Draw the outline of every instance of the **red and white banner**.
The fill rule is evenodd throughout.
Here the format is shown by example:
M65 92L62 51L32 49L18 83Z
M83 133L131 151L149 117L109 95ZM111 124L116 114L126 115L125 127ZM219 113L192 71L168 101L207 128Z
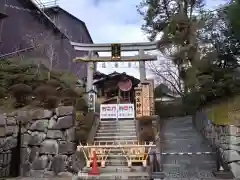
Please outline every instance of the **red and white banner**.
M101 104L100 109L100 118L103 119L130 119L135 118L135 115L134 104Z

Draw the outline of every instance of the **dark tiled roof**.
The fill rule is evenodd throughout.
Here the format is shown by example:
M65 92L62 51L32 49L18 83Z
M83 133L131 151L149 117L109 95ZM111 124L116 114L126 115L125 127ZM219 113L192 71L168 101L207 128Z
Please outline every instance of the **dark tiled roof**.
M133 81L133 84L137 84L141 81L133 76L127 75L124 71L123 73L119 73L115 71L115 72L109 74L102 78L97 81L94 82L95 86L97 84L103 83L101 82L106 81L120 76L124 76L127 77Z

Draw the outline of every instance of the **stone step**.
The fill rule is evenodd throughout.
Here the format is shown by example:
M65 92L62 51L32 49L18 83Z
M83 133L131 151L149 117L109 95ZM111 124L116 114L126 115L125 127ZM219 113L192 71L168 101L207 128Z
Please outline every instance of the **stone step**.
M117 132L124 132L122 133L126 132L124 133L131 132L136 132L136 128L135 127L133 128L119 129L120 130L116 129L106 129L108 128L103 129L99 128L97 131L97 133L100 132L109 132L110 133L119 131Z
M123 126L123 127L109 126L101 125L100 123L99 128L100 129L106 130L104 129L111 130L117 130L117 129L121 130L126 128L127 129L135 129L136 132L136 126L135 125Z
M105 141L101 140L95 140L93 144L98 144L102 145L109 144L107 145L118 144L136 144L139 142L136 140L126 140L128 141L121 139L119 140L103 140Z
M126 140L124 141L129 140L137 140L137 136L136 135L134 136L96 136L95 135L94 140L102 140L100 141L109 140Z
M147 170L148 169L141 167L143 166L134 166L130 167L124 166L107 166L104 168L99 167L99 169L102 175L102 173L104 173L125 172L127 173L132 172L146 172ZM83 170L84 172L88 172L92 169L90 168L86 168L86 166Z
M105 124L127 124L131 123L135 124L137 122L134 120L125 120L111 121L105 121L101 120L100 123Z
M97 131L96 136L125 136L126 134L126 132L121 132L115 131L117 132L109 132L111 133L107 132L98 132ZM132 132L134 131L130 132L127 132L127 134L133 136L131 135L136 136L136 132Z

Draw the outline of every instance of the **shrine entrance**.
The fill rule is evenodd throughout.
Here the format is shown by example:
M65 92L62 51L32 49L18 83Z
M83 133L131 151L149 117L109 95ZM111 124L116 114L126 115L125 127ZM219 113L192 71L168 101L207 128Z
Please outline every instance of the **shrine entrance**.
M148 161L152 148L156 147L155 142L145 142L139 139L140 123L141 117L154 116L154 99L153 95L154 85L153 80L146 80L145 61L152 61L157 60L157 56L146 54L143 51L156 50L156 42L142 43L132 43L110 44L84 44L72 42L72 44L76 50L89 52L88 56L80 57L74 59L75 62L86 62L88 65L87 88L87 92L92 93L94 90L97 94L98 101L101 103L100 108L100 123L93 142L84 145L80 144L77 151L83 151L86 161L86 167L88 168L92 165L92 160L95 154L97 155L97 163L103 168L110 166L113 167L123 167L121 166L131 167L136 163L141 166L146 167L148 166ZM140 80L125 73L114 72L107 75L98 73L98 75L94 73L95 64L100 62L139 62ZM139 51L138 55L132 56L121 56L121 51ZM99 52L112 52L111 56L107 57L100 57L94 54ZM90 99L88 103L93 104Z

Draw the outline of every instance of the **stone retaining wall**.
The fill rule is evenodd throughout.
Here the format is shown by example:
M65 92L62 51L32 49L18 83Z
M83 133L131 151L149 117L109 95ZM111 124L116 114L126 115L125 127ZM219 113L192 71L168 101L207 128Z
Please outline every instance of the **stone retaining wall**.
M84 161L76 151L75 132L75 115L74 108L70 106L62 106L64 107L59 107L52 111L48 110L40 109L35 110L14 112L14 113L0 115L0 149L1 153L10 150L17 145L17 136L19 129L18 123L21 123L21 173L22 176L40 177L59 176L71 176L73 172L77 172L84 166Z
M212 122L208 120L207 113L203 110L198 112L197 112L195 117L193 119L193 124L194 122L196 128L202 133L204 137L210 141L210 143L219 147L223 160L227 163L236 178L240 178L240 126L236 125L216 125L209 122Z

